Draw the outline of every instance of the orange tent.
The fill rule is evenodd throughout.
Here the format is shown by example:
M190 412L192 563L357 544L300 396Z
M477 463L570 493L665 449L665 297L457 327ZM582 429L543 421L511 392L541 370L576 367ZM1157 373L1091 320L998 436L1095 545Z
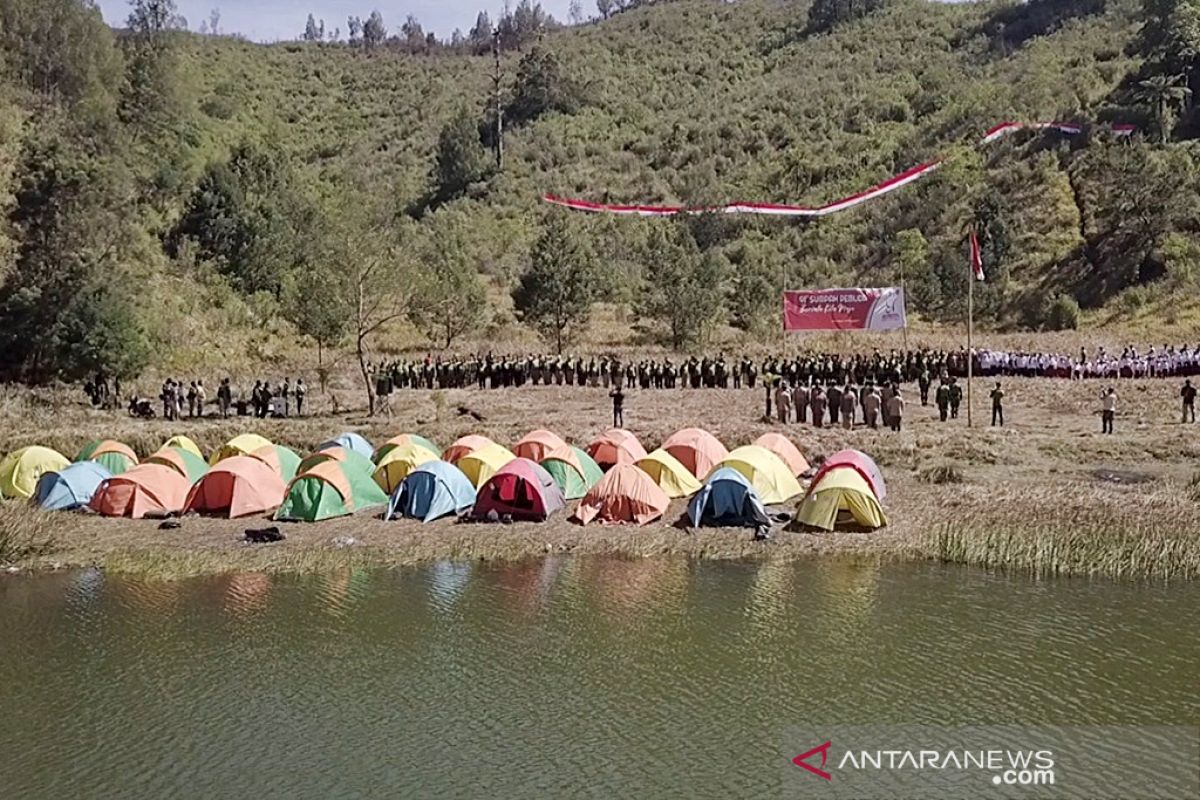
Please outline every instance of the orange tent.
M647 452L635 435L628 431L621 429L610 429L587 446L586 451L601 467L606 469L618 464L634 464L647 456Z
M448 463L455 464L464 457L474 452L494 443L490 438L480 435L467 435L457 440L442 453L442 459Z
M662 448L672 455L695 476L702 481L729 455L727 448L709 432L696 428L689 428L680 431L670 437L662 444Z
M566 448L566 442L556 434L548 430L540 429L529 433L516 444L512 451L518 458L525 458L539 463L543 461L550 452L560 448Z
M645 525L661 517L667 510L670 500L662 489L642 470L632 464L618 464L611 469L600 482L593 487L580 503L573 518L581 524L586 525L597 519L604 523L632 523Z
M89 507L104 516L140 519L148 515L163 515L180 511L184 507L191 485L187 478L171 467L154 463L140 464L125 473L105 481L93 497Z
M768 433L759 437L753 444L768 450L778 456L784 463L794 476L798 477L810 469L810 465L800 451L791 440L779 433Z
M268 513L275 510L283 503L287 488L279 474L264 462L251 456L238 456L220 461L190 490L183 510L235 518Z

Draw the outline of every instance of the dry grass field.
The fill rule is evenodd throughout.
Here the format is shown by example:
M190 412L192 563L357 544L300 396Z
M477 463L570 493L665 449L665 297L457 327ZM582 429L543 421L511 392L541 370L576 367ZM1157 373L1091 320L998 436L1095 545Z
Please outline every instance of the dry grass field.
M1179 423L1178 379L1118 382L1120 405L1115 436L1101 436L1098 412L1102 383L1006 378L1006 428L990 428L986 381L976 379L973 429L964 418L941 424L933 407L921 408L913 386L903 432L788 425L786 432L813 463L846 446L858 448L876 457L890 485L885 507L891 524L880 532L819 534L777 531L769 542L754 542L749 531L724 529L689 531L680 523L685 503L677 501L664 521L644 528L576 526L564 514L545 524L461 525L446 521L428 525L359 517L310 525L285 525L286 541L272 545L243 545L242 532L266 521L185 519L180 530L159 530L157 522L102 519L83 515L44 515L10 502L0 508L0 536L11 542L9 559L22 569L98 565L108 569L171 575L247 570L304 571L345 564L407 564L439 559L513 559L546 552L615 553L636 557L675 554L696 558L785 558L834 553L869 557L939 559L1048 574L1101 574L1142 578L1192 578L1200 573L1200 426ZM120 413L91 410L74 393L11 391L0 396L0 451L37 443L70 455L93 438L116 438L147 454L173 434L186 433L208 451L240 432L254 432L304 453L344 430L358 431L374 442L402 432L419 432L444 447L460 435L480 432L509 445L533 428L548 428L581 446L610 425L610 404L603 388L529 387L493 391L405 391L393 398L391 418L368 418L361 409L332 415L325 400L313 396L318 414L304 419L139 421ZM730 449L782 427L762 420L765 396L761 390L629 391L625 423L650 449L679 428L698 426L712 430ZM350 373L335 381L346 405L359 397ZM478 422L454 410L466 405L484 418ZM989 346L1022 346L1002 340ZM815 339L814 347L837 344Z

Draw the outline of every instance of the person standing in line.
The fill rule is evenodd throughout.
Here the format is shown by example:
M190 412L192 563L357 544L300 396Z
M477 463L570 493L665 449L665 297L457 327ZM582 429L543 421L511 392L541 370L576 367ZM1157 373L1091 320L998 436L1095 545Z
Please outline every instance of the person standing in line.
M791 411L791 392L786 381L780 381L775 400L779 422L786 425L790 421Z
M1113 434L1115 416L1117 404L1117 397L1113 388L1109 387L1106 392L1102 395L1102 434Z
M186 396L188 407L188 418L196 418L196 412L197 388L196 382L192 381L188 388Z
M918 384L920 392L921 406L927 406L928 402L932 379L928 369L927 368L922 370L918 378Z
M801 379L797 379L797 384L793 392L793 396L796 419L798 424L807 424L810 397L810 388L803 383Z
M291 392L290 381L286 376L280 389L281 409L283 418L289 416L289 399Z
M1180 394L1182 401L1182 423L1196 422L1195 411L1195 403L1197 395L1197 390L1192 384L1191 380L1187 378Z
M898 386L893 386L891 396L888 401L888 415L891 429L896 432L900 432L902 428L902 420L904 408L904 401Z
M951 419L957 419L959 410L963 396L963 391L961 386L957 382L956 378L951 377L949 387L949 397L950 415Z
M865 423L872 429L877 429L879 414L882 404L882 400L877 387L872 386L867 394L864 398L862 404Z
M997 381L994 388L991 393L992 405L992 426L1004 427L1004 416L1002 402L1004 397L1004 393L1001 387L1001 383Z
M303 407L306 395L306 387L302 377L297 379L294 391L296 403L296 410L297 416L303 416Z
M203 380L197 380L196 385L196 416L200 418L204 418L204 407L207 400L207 393L203 384Z
M818 384L813 387L810 398L810 405L812 414L812 418L814 427L819 428L823 427L825 411L828 403L826 396L822 387Z
M848 430L852 430L854 425L857 406L857 393L855 389L852 385L847 385L841 395L841 417L844 429Z
M613 428L624 428L624 423L623 410L625 395L619 381L609 393L609 396L612 400L613 406L612 410L613 414Z

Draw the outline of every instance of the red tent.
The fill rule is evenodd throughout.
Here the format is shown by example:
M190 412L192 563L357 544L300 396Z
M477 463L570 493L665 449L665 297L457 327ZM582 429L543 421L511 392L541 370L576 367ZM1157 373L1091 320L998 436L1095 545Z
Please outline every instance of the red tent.
M647 456L647 452L635 435L625 429L611 429L588 444L586 451L602 468L607 469L617 464L634 464Z
M472 515L473 519L486 519L493 510L499 516L509 516L515 520L543 521L566 505L561 489L553 478L544 468L530 460L519 458L511 461L499 470L479 488Z

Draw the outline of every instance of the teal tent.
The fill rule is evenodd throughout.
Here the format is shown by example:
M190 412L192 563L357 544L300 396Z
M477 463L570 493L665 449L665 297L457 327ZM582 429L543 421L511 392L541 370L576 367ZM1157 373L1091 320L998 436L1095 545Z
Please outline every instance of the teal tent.
M476 490L464 473L455 466L443 461L432 461L421 465L409 474L393 494L385 519L394 519L401 516L428 522L447 516L462 514L473 507L476 497Z

